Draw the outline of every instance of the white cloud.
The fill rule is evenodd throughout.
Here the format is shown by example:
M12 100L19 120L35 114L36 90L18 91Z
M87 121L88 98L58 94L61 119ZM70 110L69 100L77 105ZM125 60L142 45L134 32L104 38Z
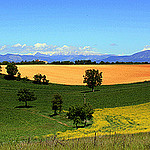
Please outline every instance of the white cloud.
M0 50L2 50L6 48L8 46L5 45L1 47Z
M144 45L144 49L141 51L150 50L150 45L146 45L145 47Z
M36 48L40 48L43 47L41 48L46 47L49 46L45 43L41 44L42 43L38 43L34 45Z
M91 49L91 47L90 46L86 46L82 49L85 50Z
M21 48L28 46L25 44L21 46L23 47Z
M13 45L12 47L21 47L22 45L18 43L18 44Z
M3 54L10 53L15 54L13 53L22 54L26 54L33 55L37 53L38 52L40 52L42 54L46 54L51 56L52 55L89 55L100 54L96 52L95 53L95 49L89 46L80 47L70 46L64 45L60 47L61 46L53 45L48 45L45 43L37 43L34 45L28 45L24 44L22 45L18 43L19 44L11 45L5 45L1 47L0 48L1 52L0 53Z
M70 48L66 45L65 45L61 48Z

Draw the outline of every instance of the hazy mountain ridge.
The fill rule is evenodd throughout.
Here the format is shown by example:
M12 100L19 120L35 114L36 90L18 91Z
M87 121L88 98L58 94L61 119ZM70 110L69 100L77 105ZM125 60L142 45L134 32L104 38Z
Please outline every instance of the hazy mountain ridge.
M146 50L144 51L138 52L132 55L124 56L111 56L105 59L102 60L106 62L108 61L109 62L117 62L115 61L122 62L132 62L130 61L135 62L150 62L150 50Z
M96 61L100 59L104 59L110 56L111 55L51 55L53 56L37 53L34 55L26 55L12 54L0 55L0 62L6 61L10 61L11 63L11 61L18 62L23 61L27 60L25 61L30 61L39 59L39 60L51 62L56 61L72 61L74 62L76 60L87 60Z
M150 62L150 50L147 50L143 51L136 53L132 55L124 56L119 56L108 54L91 54L85 55L81 54L75 55L71 54L73 55L55 54L51 55L45 54L41 54L43 53L38 52L33 55L28 55L10 54L0 55L0 62L7 61L12 62L12 61L16 62L27 61L37 60L38 59L44 61L48 61L49 63L55 61L72 61L74 62L76 60L87 60L96 61L98 64L100 61L109 62L117 62L115 61L124 62Z

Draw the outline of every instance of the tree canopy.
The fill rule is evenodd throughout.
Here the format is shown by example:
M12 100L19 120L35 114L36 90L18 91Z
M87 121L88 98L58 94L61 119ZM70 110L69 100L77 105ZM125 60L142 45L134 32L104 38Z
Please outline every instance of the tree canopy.
M86 83L89 88L92 88L93 93L94 91L94 87L99 86L102 84L102 72L99 72L99 70L91 69L85 71L85 75L83 75L84 78L83 83Z
M12 76L12 77L17 74L18 70L17 66L15 64L11 63L10 63L8 64L7 64L6 68L8 75Z
M56 115L57 114L57 110L59 110L59 115L61 113L63 101L62 102L62 98L60 94L55 94L51 102L52 102L52 110L54 110L54 114Z
M17 97L18 95L18 100L24 102L25 102L25 107L27 107L27 101L33 101L37 99L33 92L32 93L29 89L23 88L24 89L20 89L18 92Z
M82 121L84 121L84 125L85 127L88 119L89 121L92 117L92 115L94 112L92 106L88 103L86 103L81 106L77 105L79 106L73 106L69 107L69 112L67 114L68 118L72 120L73 120L73 122L76 126L76 128L78 128L77 124L82 123Z
M34 77L34 83L41 84L43 79L43 84L48 84L49 80L46 79L46 75L39 74L35 74L37 75L34 75L33 79Z

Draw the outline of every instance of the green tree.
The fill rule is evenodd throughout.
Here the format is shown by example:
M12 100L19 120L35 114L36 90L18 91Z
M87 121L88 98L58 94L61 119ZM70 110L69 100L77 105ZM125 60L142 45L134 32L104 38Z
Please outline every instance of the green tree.
M69 108L69 112L67 112L68 119L69 119L73 120L73 124L77 125L76 126L77 129L79 127L77 126L79 122L80 124L82 122L81 115L82 111L82 107L80 106L72 106L70 107Z
M43 80L43 84L48 84L49 80L46 79L46 75L43 75L42 80Z
M40 84L41 84L41 81L43 77L41 74L38 74L34 75L33 79L34 77L34 82Z
M33 92L32 93L29 89L23 88L25 89L20 89L18 92L17 97L18 95L18 100L24 102L25 102L25 107L27 107L27 102L29 101L33 101L37 99Z
M21 78L21 73L19 71L17 74L17 80L19 81Z
M11 75L9 76L14 77L14 75L16 75L18 71L17 66L15 64L11 63L10 63L8 64L7 64L6 68L8 75Z
M91 69L90 70L86 70L85 73L86 74L82 76L84 77L83 83L86 83L89 88L92 88L93 93L94 91L94 87L99 86L102 84L102 72L99 73L99 70Z
M81 122L84 121L84 125L85 127L88 119L89 121L92 117L93 112L94 113L92 106L88 103L83 104L85 105L79 106L73 106L69 107L69 111L67 113L68 119L69 119L73 120L73 124L77 125L76 126L76 128L78 128L77 124L79 123L83 123Z
M82 107L82 120L84 120L84 125L85 127L88 119L89 121L92 117L92 115L94 112L92 107L93 106L88 103L85 103Z
M52 102L52 110L54 110L54 114L56 115L57 114L57 110L59 110L59 115L61 113L63 101L62 102L62 98L60 94L55 94L51 102Z

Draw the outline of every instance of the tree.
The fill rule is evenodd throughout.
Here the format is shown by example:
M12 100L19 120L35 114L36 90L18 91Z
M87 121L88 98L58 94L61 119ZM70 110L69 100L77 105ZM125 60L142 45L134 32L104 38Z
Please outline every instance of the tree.
M89 121L92 117L93 112L94 113L92 106L88 103L85 103L82 108L82 120L84 120L84 125L85 127L88 119Z
M33 75L35 76L33 77L35 81L33 82L40 84L41 84L41 81L43 76L40 74L35 74L37 75Z
M76 128L78 128L77 124L82 122L83 120L84 122L84 126L86 126L87 120L88 119L89 121L92 117L93 112L94 113L92 106L88 103L83 104L85 105L79 106L73 106L69 107L69 111L67 113L68 119L70 119L74 121L73 124L77 125L76 126Z
M14 75L16 75L18 71L17 66L15 64L11 63L7 64L7 67L6 67L8 75L11 75L9 76L14 77Z
M81 106L72 106L70 107L69 108L69 112L67 112L68 119L69 119L73 120L73 124L77 125L76 126L76 128L78 128L77 124L82 122L81 116L82 108Z
M25 89L20 89L18 92L17 97L18 95L18 100L24 102L25 102L25 107L27 107L27 101L33 101L37 99L33 92L32 93L29 89L23 88Z
M54 114L56 115L57 114L57 110L59 110L59 115L61 113L62 107L63 102L62 99L61 95L57 94L55 94L52 101L52 110L54 110Z
M46 75L43 75L42 80L43 80L43 84L48 84L49 80L46 79Z
M83 83L86 83L89 88L92 88L93 93L94 91L94 87L99 86L102 84L102 72L99 73L99 70L97 70L93 69L93 71L91 68L90 70L86 70L85 72L85 76L83 75L84 78Z
M17 74L17 80L20 81L21 77L21 73L19 71Z
M43 84L48 84L49 80L46 80L46 75L39 74L35 74L37 75L34 75L33 79L34 77L34 83L41 84L43 79Z

